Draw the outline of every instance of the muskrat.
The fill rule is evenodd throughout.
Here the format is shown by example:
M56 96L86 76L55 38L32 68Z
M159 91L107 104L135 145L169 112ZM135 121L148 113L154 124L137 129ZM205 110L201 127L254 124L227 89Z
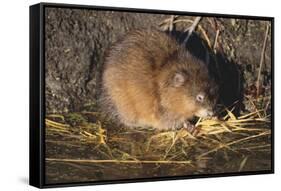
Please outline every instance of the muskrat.
M101 82L102 90L101 98L103 107L109 115L116 118L123 124L129 127L152 127L159 130L174 129L180 128L186 125L188 121L195 116L204 117L212 116L214 107L217 99L217 86L208 71L207 64L196 58L182 45L172 36L165 32L154 29L145 29L140 30L135 30L130 32L112 46L105 59Z

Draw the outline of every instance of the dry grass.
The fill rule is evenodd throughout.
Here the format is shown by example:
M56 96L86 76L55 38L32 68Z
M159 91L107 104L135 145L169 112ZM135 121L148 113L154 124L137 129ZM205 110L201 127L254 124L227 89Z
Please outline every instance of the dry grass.
M90 145L96 153L95 159L67 158L60 158L48 157L46 161L57 161L101 163L153 163L166 164L170 163L179 164L187 164L195 166L202 160L206 160L211 155L223 150L223 155L231 154L245 155L243 151L268 152L271 146L270 143L264 144L265 138L270 139L271 131L268 127L270 124L270 116L264 115L264 110L259 110L236 117L230 110L226 110L227 114L221 119L214 118L210 119L199 119L195 125L198 130L197 135L192 135L184 128L179 130L162 132L158 132L152 129L131 129L120 127L111 127L115 124L108 122L103 124L99 119L94 123L86 122L74 127L66 123L64 115L49 115L46 119L46 125L47 141L52 141L56 143L55 137L60 136L62 141L57 141L57 144L63 144L69 147L73 147L77 146ZM244 166L248 158L244 157L238 170ZM97 117L98 113L91 113ZM88 112L87 115L92 114ZM54 140L51 140L53 136Z

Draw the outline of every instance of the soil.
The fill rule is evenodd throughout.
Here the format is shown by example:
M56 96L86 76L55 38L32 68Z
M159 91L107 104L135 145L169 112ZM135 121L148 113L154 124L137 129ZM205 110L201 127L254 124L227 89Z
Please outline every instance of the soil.
M45 16L46 32L45 30L46 82L46 113L58 113L80 111L86 106L94 102L98 93L97 91L99 75L101 71L106 51L110 46L129 31L138 28L153 27L161 29L167 29L167 25L161 25L165 19L169 19L170 15L104 11L99 11L78 9L46 8ZM215 41L216 31L219 30L219 37L217 43L217 54L213 57L218 63L215 70L221 70L220 74L223 90L224 98L236 94L237 99L240 95L242 90L252 92L256 83L257 79L266 27L270 23L267 21L255 20L212 18L204 17L199 23L208 37L209 44L213 46ZM271 86L271 31L269 31L265 50L264 63L262 69L260 81L263 91L268 90ZM198 40L191 39L187 45L198 56L205 56L204 50L198 44ZM190 23L184 22L179 22L173 26L173 31L182 31L190 26ZM206 39L201 31L197 28L200 40L206 45ZM193 21L195 17L181 16L178 18ZM234 98L223 101L228 105L232 103Z

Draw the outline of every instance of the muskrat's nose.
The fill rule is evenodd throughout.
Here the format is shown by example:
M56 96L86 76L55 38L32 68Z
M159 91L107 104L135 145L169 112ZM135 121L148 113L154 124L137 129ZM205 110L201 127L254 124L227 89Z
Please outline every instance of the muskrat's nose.
M213 111L208 111L207 115L211 117L215 114L214 113Z
M214 107L213 108L212 112L213 110L213 115L218 116L222 114L222 111L224 107L223 107L219 105L217 105Z

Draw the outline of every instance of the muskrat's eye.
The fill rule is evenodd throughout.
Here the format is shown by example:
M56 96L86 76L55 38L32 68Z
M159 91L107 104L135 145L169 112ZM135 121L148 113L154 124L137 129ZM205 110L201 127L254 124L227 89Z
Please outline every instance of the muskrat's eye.
M196 100L201 103L204 101L204 95L200 94L199 93L196 97Z

